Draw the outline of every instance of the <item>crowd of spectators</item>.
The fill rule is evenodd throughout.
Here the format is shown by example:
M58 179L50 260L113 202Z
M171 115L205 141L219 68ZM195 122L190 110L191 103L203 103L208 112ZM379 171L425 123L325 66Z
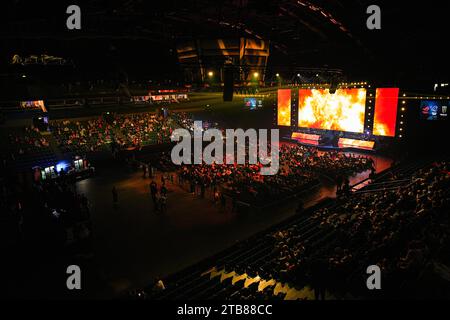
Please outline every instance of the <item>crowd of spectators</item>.
M58 147L63 153L77 151L88 152L92 152L100 150L105 145L111 142L114 136L113 127L102 117L83 121L73 121L67 120L51 122L51 128L53 135L57 141Z
M8 146L9 144L11 158L14 159L23 155L30 155L44 151L48 150L49 146L49 141L45 136L41 135L39 129L34 126L27 126L20 130L12 131L8 134Z
M171 133L174 128L174 123L171 118L166 118L160 117L154 114L146 113L142 113L138 114L124 115L113 120L113 124L118 128L120 134L118 138L118 143L121 147L140 146L144 146L150 144L157 144L169 142Z
M276 259L272 265L279 275L297 284L312 284L319 293L321 287L343 294L352 289L352 274L364 273L365 268L370 265L379 265L383 273L384 288L399 290L417 279L425 268L435 262L446 264L450 262L448 255L450 230L449 220L450 204L450 163L435 163L432 168L419 171L413 176L409 185L391 190L382 190L346 196L340 200L339 205L318 210L311 218L319 224L318 231L334 240L328 246L322 245L314 250L308 240L299 240L302 233L301 226L293 225L286 229L277 231L272 234ZM358 279L360 285L365 283L362 279Z
M166 117L152 113L140 113L136 114L113 114L106 116L102 116L95 119L72 121L68 120L51 122L51 128L52 132L57 141L59 148L64 152L77 150L87 152L92 152L100 150L113 142L120 149L144 146L168 142L173 129L179 126L179 122L187 122L189 117L186 113L174 114Z
M335 180L338 176L347 176L370 169L373 165L371 158L363 156L346 155L338 152L320 152L315 148L288 144L284 144L280 146L279 161L280 169L276 175L263 176L259 174L261 164L255 164L238 165L226 164L198 165L183 165L180 171L181 182L190 184L191 192L200 187L200 193L204 195L204 190L212 189L213 194L219 189L237 201L259 206L284 197L294 195L318 182L319 174L324 174Z
M352 154L353 153L348 154L336 151L332 151L320 152L317 148L298 145L285 144L280 147L280 163L284 164L285 170L290 170L313 171L318 172L331 178L336 181L339 177L347 177L366 170L373 169L373 159L370 157Z
M193 124L190 115L186 113L173 113L166 117L152 113L141 113L137 114L111 114L90 119L68 120L52 120L49 127L51 134L55 140L56 146L61 153L75 153L84 154L104 150L112 143L120 149L145 146L169 142L173 129L180 127L189 127ZM50 141L51 137L46 130L44 135L36 126L27 126L18 130L10 130L7 135L7 143L9 147L9 157L13 160L23 155L33 156L42 152L52 152Z

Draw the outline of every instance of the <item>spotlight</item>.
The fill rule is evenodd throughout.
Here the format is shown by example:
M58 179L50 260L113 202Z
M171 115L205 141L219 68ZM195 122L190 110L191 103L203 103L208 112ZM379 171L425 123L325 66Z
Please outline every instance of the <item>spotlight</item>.
M208 74L209 77L212 77L214 75L213 71L209 71Z
M280 74L278 73L276 73L276 77L280 77Z
M254 78L258 78L259 77L259 73L258 72L254 72L253 75Z

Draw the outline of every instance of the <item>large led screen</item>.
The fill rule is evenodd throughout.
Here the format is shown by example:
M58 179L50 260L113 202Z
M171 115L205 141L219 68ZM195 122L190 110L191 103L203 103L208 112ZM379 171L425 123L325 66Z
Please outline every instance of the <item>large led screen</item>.
M250 110L256 110L257 106L257 102L256 98L244 98L244 101L245 107L249 109Z
M397 114L399 88L376 88L376 94L375 109L374 118L373 135L395 137Z
M331 94L328 89L299 89L299 96L298 119L298 126L303 127L319 129L354 132L358 133L362 133L364 129L365 103L366 101L366 90L363 88L359 89L337 89L335 93Z
M445 100L422 100L420 106L420 118L423 120L443 120L447 119L448 113L448 109L449 101Z
M279 89L278 92L278 125L283 126L290 126L291 124L291 89Z
M25 109L40 109L44 112L48 112L46 108L43 100L37 100L35 101L24 101L20 102L21 107Z
M257 109L258 108L262 108L263 106L263 102L262 98L258 99L255 97L250 97L248 98L244 98L244 103L245 107L252 111Z
M340 147L350 147L362 149L372 150L375 144L375 142L374 141L362 140L353 139L345 138L339 138L338 145Z

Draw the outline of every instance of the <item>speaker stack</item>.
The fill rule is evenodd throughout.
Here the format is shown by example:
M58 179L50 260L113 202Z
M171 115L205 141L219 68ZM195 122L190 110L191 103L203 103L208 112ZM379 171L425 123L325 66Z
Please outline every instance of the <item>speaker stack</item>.
M224 84L223 97L223 101L232 101L233 99L234 85L234 78L233 65L230 63L226 63L224 67Z

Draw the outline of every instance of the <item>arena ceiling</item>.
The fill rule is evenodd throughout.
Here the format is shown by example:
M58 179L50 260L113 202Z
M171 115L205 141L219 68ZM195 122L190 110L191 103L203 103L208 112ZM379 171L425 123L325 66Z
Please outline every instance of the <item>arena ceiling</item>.
M382 29L373 31L366 28L366 8L374 1L366 0L227 0L208 1L204 0L184 1L178 0L152 1L136 0L114 1L98 0L77 2L82 11L82 30L69 32L64 25L68 15L64 12L71 2L31 1L16 0L4 2L0 33L2 66L15 53L24 54L48 54L62 57L76 62L97 65L110 60L128 70L140 70L144 64L155 70L176 70L176 55L173 49L178 41L191 39L210 38L254 37L269 40L271 44L270 68L282 73L305 67L318 67L341 68L350 76L362 78L368 73L395 79L417 74L421 77L442 78L447 75L448 59L445 53L445 41L449 28L446 22L447 11L431 1L424 3L394 1L376 1L382 11Z

